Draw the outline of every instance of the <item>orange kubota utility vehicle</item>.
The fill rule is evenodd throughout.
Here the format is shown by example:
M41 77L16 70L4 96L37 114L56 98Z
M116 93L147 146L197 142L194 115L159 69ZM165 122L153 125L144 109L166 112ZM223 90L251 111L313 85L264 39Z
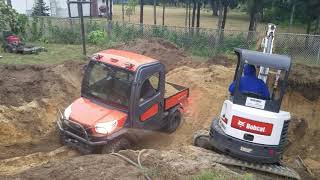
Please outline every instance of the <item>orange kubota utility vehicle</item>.
M165 82L165 66L157 60L152 58L130 52L110 49L94 54L86 67L82 83L81 93L81 97L75 101L62 112L59 110L58 122L57 123L59 130L61 139L63 143L75 148L84 153L100 152L105 153L113 152L130 147L134 140L137 132L146 132L143 130L173 132L178 128L181 122L181 113L182 103L189 97L189 89L172 83ZM173 93L168 92L167 87L174 89Z

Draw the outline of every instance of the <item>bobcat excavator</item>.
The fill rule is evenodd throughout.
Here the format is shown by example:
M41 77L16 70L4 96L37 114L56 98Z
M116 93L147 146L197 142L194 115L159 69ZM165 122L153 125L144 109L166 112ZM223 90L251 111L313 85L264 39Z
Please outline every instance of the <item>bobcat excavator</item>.
M225 100L219 117L213 119L209 132L205 130L198 131L194 136L194 145L215 151L216 158L216 162L226 165L252 169L273 174L287 178L300 179L300 175L293 170L282 165L281 161L287 137L290 120L291 117L289 112L280 110L283 97L285 93L286 85L291 66L291 61L290 57L282 55L272 54L273 43L276 26L272 24L268 24L266 36L261 44L264 48L263 52L254 51L243 49L235 49L238 60L234 77L234 83L235 87L229 99ZM244 91L240 88L244 70L247 65L252 65L260 69L258 76L260 82L268 86L270 97L265 97L258 93L248 92Z

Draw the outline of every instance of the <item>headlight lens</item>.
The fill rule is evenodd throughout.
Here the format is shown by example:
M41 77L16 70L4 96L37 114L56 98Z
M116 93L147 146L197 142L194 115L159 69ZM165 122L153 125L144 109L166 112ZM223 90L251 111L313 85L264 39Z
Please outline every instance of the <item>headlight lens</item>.
M108 134L112 132L112 131L116 129L118 122L119 121L116 120L112 121L100 123L97 123L95 127L95 131L98 133L103 134Z
M65 117L68 121L69 120L71 113L71 105L70 105L65 109L64 114L64 119Z

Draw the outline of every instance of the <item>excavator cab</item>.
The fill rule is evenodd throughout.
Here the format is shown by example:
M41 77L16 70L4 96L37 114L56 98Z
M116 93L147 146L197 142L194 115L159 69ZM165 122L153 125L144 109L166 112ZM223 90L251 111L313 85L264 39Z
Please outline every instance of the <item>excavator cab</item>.
M231 96L231 101L235 104L260 109L267 111L278 113L280 110L282 100L284 96L289 74L291 66L291 59L287 56L284 55L270 54L254 51L236 48L235 52L238 58L238 60L234 76L234 82L233 80L234 90ZM255 77L245 77L247 72L244 72L246 66L254 66L256 70L254 75ZM265 73L259 73L258 69L260 69L260 71ZM253 79L257 77L256 80Z

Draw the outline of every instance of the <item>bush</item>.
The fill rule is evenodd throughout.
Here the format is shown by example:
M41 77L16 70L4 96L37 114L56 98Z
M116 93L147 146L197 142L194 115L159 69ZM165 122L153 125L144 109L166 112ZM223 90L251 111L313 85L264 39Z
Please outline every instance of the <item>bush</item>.
M105 31L97 30L95 31L93 31L88 34L88 39L90 43L97 45L103 45L105 42L106 44L107 36Z
M51 26L49 29L50 33L49 38L49 42L57 43L74 44L79 44L81 41L81 36L80 31L79 29L75 30L72 28L64 28L57 26Z

